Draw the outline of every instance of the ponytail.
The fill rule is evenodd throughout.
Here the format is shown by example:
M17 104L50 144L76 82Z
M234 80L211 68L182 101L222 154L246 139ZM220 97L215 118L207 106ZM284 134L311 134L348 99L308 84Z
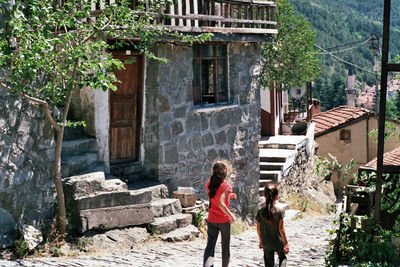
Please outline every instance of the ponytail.
M262 213L262 216L265 221L272 224L277 222L277 210L274 204L275 200L278 195L278 189L276 185L274 184L269 184L264 187L265 204L266 202L265 207Z
M225 179L227 177L229 170L230 167L228 162L220 161L218 161L214 163L213 168L213 172L210 178L210 183L208 187L208 194L210 199L214 198L215 194L219 187Z

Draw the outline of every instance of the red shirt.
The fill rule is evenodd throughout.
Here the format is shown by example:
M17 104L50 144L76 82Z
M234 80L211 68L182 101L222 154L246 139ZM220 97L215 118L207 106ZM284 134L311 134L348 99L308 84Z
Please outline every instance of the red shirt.
M208 222L215 223L225 223L230 221L229 216L224 213L219 207L219 203L222 193L228 190L228 195L233 192L232 191L232 186L225 182L223 182L219 187L216 192L215 196L211 199L210 200L210 207L208 215ZM229 202L229 197L227 196L225 200L225 204L230 211ZM206 184L207 193L208 192L210 192L208 188L210 183L209 180Z

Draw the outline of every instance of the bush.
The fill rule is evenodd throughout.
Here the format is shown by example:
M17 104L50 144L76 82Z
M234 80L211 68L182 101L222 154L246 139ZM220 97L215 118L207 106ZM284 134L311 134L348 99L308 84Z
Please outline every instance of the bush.
M356 217L341 214L339 220L333 221L340 226L335 228L338 228L329 232L332 234L336 234L336 238L330 241L330 250L327 251L327 256L325 260L327 266L338 266L338 264L349 264L352 266L400 266L400 257L396 254L396 250L392 243L391 238L393 234L392 231L384 230L371 219L369 225L364 229L358 228L354 228L350 225L352 219L357 221L359 219Z
M295 123L292 127L292 134L297 135L305 135L307 131L307 122L299 122Z

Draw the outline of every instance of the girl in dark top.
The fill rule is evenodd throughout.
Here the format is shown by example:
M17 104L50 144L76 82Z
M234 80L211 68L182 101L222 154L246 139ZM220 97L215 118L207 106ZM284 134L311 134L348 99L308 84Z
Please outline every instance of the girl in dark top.
M233 223L235 219L233 214L231 213L229 205L229 198L236 199L236 194L231 192L232 188L231 185L225 181L229 174L230 170L230 164L225 161L216 161L213 166L213 172L210 180L206 183L206 187L210 202L209 211L207 221L207 235L208 233L207 245L204 253L203 266L208 267L214 266L214 256L215 248L219 232L221 232L222 262L222 266L225 267L229 266L230 250L230 235L231 223Z
M268 184L264 189L264 194L266 202L265 207L259 210L256 217L257 223L257 231L259 238L259 248L264 250L264 262L266 267L274 267L274 252L277 252L279 259L279 267L286 267L286 255L289 251L289 247L284 228L284 220L283 222L284 213L275 207L275 203L278 198L278 190L276 184Z

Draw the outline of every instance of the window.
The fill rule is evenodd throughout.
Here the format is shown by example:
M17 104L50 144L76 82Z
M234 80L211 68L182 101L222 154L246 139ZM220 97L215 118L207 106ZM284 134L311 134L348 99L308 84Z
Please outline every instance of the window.
M197 44L193 46L193 97L194 105L219 104L228 103L229 97L228 93L227 72L227 44L209 44L203 45Z
M346 129L342 130L340 132L340 139L341 141L345 141L347 143L351 142L351 131Z

